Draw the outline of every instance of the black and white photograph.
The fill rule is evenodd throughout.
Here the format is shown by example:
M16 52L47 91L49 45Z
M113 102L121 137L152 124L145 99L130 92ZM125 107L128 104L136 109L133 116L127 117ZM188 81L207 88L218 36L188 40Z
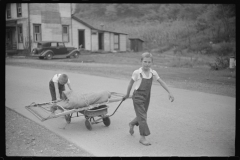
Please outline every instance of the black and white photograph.
M5 157L143 157L228 157L236 155L236 59L236 4L186 3L65 3L58 2L44 3L33 3L27 1L23 3L5 3L5 144Z

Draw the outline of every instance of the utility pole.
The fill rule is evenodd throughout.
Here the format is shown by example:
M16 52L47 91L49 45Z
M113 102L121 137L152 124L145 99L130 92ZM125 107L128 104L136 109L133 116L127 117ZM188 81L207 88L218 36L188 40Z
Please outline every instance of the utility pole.
M28 3L28 24L29 30L28 28L29 32L29 39L28 37L29 41L29 51L31 54L31 47L32 43L31 36L31 32L30 19L30 3Z
M72 13L70 13L71 27L71 46L73 46L73 32L72 19L72 14L73 16L72 9L72 3L70 3L71 11L70 12Z

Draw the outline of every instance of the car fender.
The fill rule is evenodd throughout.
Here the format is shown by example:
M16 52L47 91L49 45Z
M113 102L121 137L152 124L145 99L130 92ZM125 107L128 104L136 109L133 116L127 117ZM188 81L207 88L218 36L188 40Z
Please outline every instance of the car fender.
M47 53L52 53L52 55L54 55L53 51L49 50L45 50L47 51L43 51L41 54L41 56L46 56Z
M80 51L77 49L72 50L71 52L69 52L67 56L71 56L71 54L75 53L73 52L78 52L80 55Z

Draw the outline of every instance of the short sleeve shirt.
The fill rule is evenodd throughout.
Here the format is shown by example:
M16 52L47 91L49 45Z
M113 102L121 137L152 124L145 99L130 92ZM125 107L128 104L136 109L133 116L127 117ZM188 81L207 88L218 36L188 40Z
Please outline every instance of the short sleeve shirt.
M53 78L52 77L52 81L58 83L59 78L61 74L55 74ZM66 83L70 84L70 81L68 77L68 82Z
M142 77L141 79L140 73L141 73L143 78L148 79L149 79L153 76L154 79L158 80L160 78L157 72L154 70L150 68L150 73L153 73L148 75L150 76L147 77L142 70L142 67L134 71L132 75L132 79L134 80L135 84L135 89L136 91L139 87L141 83Z

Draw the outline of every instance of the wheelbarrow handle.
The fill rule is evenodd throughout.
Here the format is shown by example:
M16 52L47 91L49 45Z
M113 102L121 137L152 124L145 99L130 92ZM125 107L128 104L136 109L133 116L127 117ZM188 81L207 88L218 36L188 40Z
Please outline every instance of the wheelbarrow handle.
M124 101L129 98L132 98L132 95L127 98L123 97L122 100L123 101Z
M34 106L41 105L51 104L56 103L62 101L62 99L53 101L49 102L39 103L32 102L30 105Z
M112 114L107 117L110 117L115 114L115 113L120 106L125 99L126 101L126 98L123 97L121 101L118 106L113 113L114 114ZM129 96L127 99L130 98L132 98L132 96Z

